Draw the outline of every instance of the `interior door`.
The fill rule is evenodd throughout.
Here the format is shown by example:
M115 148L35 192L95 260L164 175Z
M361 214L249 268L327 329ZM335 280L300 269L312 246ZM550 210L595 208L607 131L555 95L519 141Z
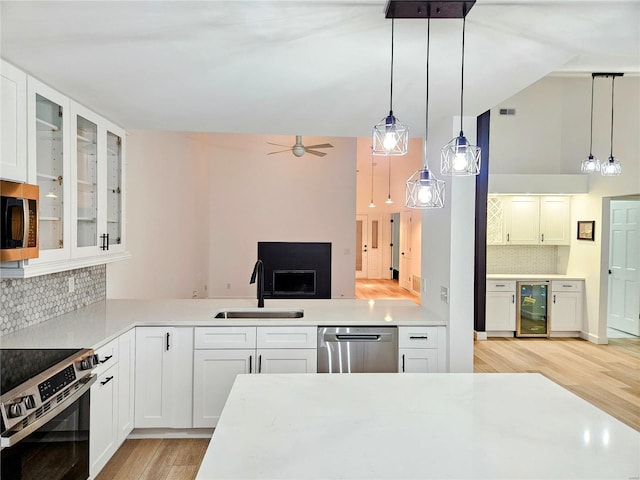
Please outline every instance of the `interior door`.
M368 278L368 220L367 215L356 215L356 222L356 266L355 270L356 278Z
M379 213L374 215L368 215L369 225L369 241L367 250L368 258L367 272L368 278L374 279L378 279L382 278L382 247L383 243L382 238L382 224Z
M411 266L412 230L411 215L412 217L411 211L402 211L400 217L400 240L399 285L407 290L411 290L411 279L412 275Z
M610 206L610 236L609 265L608 316L607 321L609 327L635 335L640 337L640 201L620 201L612 200Z

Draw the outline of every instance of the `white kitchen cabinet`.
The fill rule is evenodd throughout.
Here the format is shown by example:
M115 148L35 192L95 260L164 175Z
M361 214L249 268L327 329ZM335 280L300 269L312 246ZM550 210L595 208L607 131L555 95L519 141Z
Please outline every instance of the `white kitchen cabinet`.
M398 329L398 371L402 373L425 373L446 372L446 340L445 329L441 327L406 327L400 326Z
M486 286L485 330L489 336L513 336L513 333L516 329L516 281L498 281L487 281Z
M518 196L497 196L493 195L488 197L487 206L487 245L569 245L571 225L570 218L570 198L566 196L536 196L532 195Z
M137 327L136 331L135 362L135 428L192 428L193 359L193 327Z
M0 178L20 182L27 182L27 131L26 108L27 74L1 59L0 61Z
M118 432L119 370L118 371L119 350L118 340L114 340L96 350L100 362L94 372L98 378L91 388L90 433L90 474L92 478L96 476L119 447Z
M121 335L118 340L118 353L119 357L118 366L118 420L117 424L118 438L118 444L122 443L133 429L134 425L134 418L135 406L134 402L135 384L135 329L132 329Z
M305 326L269 327L196 327L194 334L194 348L193 427L215 427L237 374L270 373L317 373L317 328Z
M583 281L551 281L551 296L550 327L551 335L555 332L579 332L583 330L583 312L584 294Z

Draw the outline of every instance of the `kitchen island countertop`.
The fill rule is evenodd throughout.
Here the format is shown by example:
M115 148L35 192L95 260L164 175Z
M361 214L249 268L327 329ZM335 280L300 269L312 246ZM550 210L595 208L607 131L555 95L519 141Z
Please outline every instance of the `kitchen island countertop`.
M195 480L362 479L560 479L631 479L640 476L640 433L631 428L539 374L475 374L238 375Z
M408 300L368 300L346 299L309 300L265 300L265 310L284 310L301 309L305 312L303 318L267 319L213 318L222 309L253 310L256 306L256 299L176 299L114 300L102 301L1 337L2 348L97 348L132 328L138 326L327 326L380 326L384 325L425 326L444 326L447 322L435 318L423 307Z

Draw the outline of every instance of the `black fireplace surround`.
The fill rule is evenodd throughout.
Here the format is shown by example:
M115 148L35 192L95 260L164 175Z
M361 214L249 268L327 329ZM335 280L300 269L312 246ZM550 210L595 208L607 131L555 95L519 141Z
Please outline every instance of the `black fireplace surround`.
M264 298L295 299L331 299L331 243L327 242L258 242L258 257L264 264Z

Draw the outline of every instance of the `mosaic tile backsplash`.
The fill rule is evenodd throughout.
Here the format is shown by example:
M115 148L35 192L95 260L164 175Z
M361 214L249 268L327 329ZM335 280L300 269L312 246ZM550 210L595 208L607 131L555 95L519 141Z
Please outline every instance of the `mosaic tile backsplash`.
M558 246L519 246L497 245L495 246L487 246L487 274L554 274L558 273Z
M0 279L0 336L40 323L54 317L70 312L102 300L106 299L106 265L99 265L75 270L24 279ZM74 277L74 292L69 292L69 277Z

